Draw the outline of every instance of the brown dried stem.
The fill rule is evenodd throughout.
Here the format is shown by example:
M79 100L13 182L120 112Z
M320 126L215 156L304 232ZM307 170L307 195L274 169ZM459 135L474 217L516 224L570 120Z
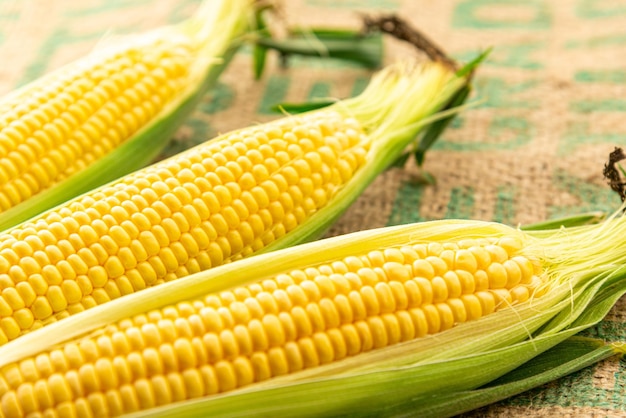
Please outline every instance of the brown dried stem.
M458 67L457 63L452 59L447 56L443 50L424 34L413 27L405 20L393 14L376 18L368 16L363 16L363 20L365 27L365 31L368 32L377 30L391 35L398 39L405 41L409 43L425 53L431 60L443 62L451 68L456 71Z
M626 201L626 181L623 180L619 170L616 166L618 162L626 159L626 155L622 149L616 146L614 150L610 154L608 163L604 167L603 173L605 180L606 178L612 190L619 194L622 202Z

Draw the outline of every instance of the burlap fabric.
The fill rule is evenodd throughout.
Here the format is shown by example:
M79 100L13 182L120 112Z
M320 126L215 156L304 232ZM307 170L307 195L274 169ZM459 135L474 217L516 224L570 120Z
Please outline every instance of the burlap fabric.
M524 2L509 0L456 0L441 2L419 0L285 0L282 16L290 25L360 27L357 11L369 13L396 12L430 35L453 56L463 61L491 45L493 53L477 74L475 97L483 102L459 117L428 156L424 168L438 180L435 186L422 186L416 166L391 170L380 177L330 232L334 234L413 221L456 217L498 221L516 225L589 210L613 211L621 202L602 179L602 167L614 145L626 144L626 4L616 0L531 0ZM180 20L195 11L198 0L0 0L0 93L4 93L91 50L107 34L141 30ZM315 59L296 59L288 69L280 69L275 55L271 58L265 76L259 82L252 79L249 50L239 53L215 90L174 138L168 152L175 152L219 133L278 117L268 111L269 104L281 101L302 101L314 96L346 97L360 90L371 73L353 65ZM626 416L626 371L623 363L614 358L540 388L466 415L470 417L544 416L591 417ZM584 334L615 341L626 341L626 299L622 299L602 323ZM415 52L398 42L386 38L385 63Z

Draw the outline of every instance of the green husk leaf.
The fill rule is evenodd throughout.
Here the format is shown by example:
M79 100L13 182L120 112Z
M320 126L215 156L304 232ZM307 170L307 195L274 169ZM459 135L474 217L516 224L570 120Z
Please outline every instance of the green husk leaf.
M404 167L406 163L409 159L411 155L411 153L410 152L406 152L402 154L390 165L390 168L400 168Z
M455 114L448 117L437 121L430 125L426 131L424 132L414 153L416 164L420 167L423 165L426 152L436 141L456 116ZM448 108L454 108L463 105L470 94L471 90L470 84L463 86L451 100L447 107Z
M417 397L385 408L381 408L380 416L408 417L413 416L445 418L453 416L488 405L550 382L606 359L619 353L613 345L607 344L600 340L573 336L534 358L512 371L482 388L473 390L431 395L426 398ZM428 404L426 408L420 408L419 404Z
M261 45L256 41L253 46L253 70L255 79L260 79L263 73L265 66L267 55L267 48ZM256 29L259 37L266 38L270 36L270 34L267 25L263 16L263 10L258 10L255 14Z
M489 55L493 48L489 48L481 53L471 61L460 68L457 72L457 77L471 77L472 74Z
M327 99L315 99L307 102L297 103L290 103L286 102L274 105L271 108L272 111L279 113L298 114L320 109L330 106L338 101L337 100Z
M118 147L90 166L4 212L0 216L0 232L33 217L70 199L140 168L153 161L167 144L176 130L188 116L204 95L214 84L240 45L247 30L250 13L254 10L253 3L248 0L233 1L222 0L218 2L207 2L202 4L196 15L176 26L163 28L154 32L163 31L163 36L173 33L178 34L186 34L202 44L194 71L197 78L179 96L169 103L148 123ZM22 89L29 89L30 84Z
M549 372L554 379L560 377L553 374L555 371L554 369L564 365L570 366L583 356L587 356L593 354L592 359L599 351L606 355L611 356L617 354L615 347L600 339L577 336L576 335L567 339L528 362L484 386L475 390L477 391L486 390L491 390L507 385L528 379L532 379L545 372Z
M362 32L351 30L353 29L331 28L305 28L295 27L290 29L290 36L294 38L304 39L308 39L312 34L322 40L328 39L335 40L347 40L351 41L357 38L363 37Z
M568 227L596 224L607 218L607 213L600 211L592 211L558 218L526 225L521 225L520 228L527 231L547 230L556 229L563 227L567 228Z
M287 38L278 40L267 37L261 37L255 42L261 47L278 51L285 57L293 55L340 59L356 63L367 68L379 68L382 63L382 52L383 46L382 35L378 33L364 35L357 31L341 30L314 29L295 29Z
M424 184L429 185L435 185L437 184L437 180L435 176L431 173L427 171L423 170L421 170L419 174L420 174L419 180Z
M414 153L416 162L419 168L423 165L426 152L436 141L456 116L452 115L449 117L438 121L432 124L424 133ZM487 58L492 49L488 49L466 64L457 71L457 76L464 77L471 77L476 68ZM457 107L463 105L471 93L471 84L468 84L458 91L456 95L451 100L448 106L450 108Z

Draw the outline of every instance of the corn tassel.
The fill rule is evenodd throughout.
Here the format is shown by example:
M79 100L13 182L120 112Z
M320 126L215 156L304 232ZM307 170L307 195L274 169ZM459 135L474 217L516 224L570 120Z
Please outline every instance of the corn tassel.
M10 227L78 195L146 165L156 157L181 123L215 81L236 50L252 16L252 0L220 1L207 0L193 17L177 25L164 27L142 34L105 40L89 55L33 82L0 100L0 230Z
M522 231L494 223L446 220L363 231L252 257L145 290L50 325L0 348L0 403L6 416L43 412L115 415L138 411L150 416L273 414L292 416L356 413L365 414L406 403L427 412L430 396L477 388L510 371L600 319L626 290L626 242L608 239L624 235L626 218L612 218L602 224L549 231ZM371 393L382 393L381 398L371 399Z
M395 160L427 122L467 81L439 63L400 63L380 73L360 97L338 102L328 108L232 132L90 192L0 235L0 345L26 332L133 292L194 273L256 253L288 246L317 237L337 218L372 180Z

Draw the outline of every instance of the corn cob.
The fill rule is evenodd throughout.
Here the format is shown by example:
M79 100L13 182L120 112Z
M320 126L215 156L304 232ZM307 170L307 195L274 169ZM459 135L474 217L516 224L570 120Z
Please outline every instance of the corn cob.
M0 383L3 413L7 416L18 416L50 410L61 416L117 415L186 399L224 392L253 383L339 360L364 352L446 330L455 324L479 318L501 308L525 301L541 284L539 267L521 252L521 242L511 237L443 242L417 243L353 254L333 262L291 270L258 282L127 319L93 336L5 367Z
M394 161L425 123L466 81L441 64L424 63L417 66L404 63L391 67L377 76L360 97L340 102L328 108L237 131L227 134L77 198L33 220L0 234L0 345L28 331L127 294L244 257L255 252L272 250L316 237L349 205L376 175Z
M253 9L252 0L223 1L207 0L193 17L175 26L168 26L142 34L106 40L91 54L19 89L0 101L0 229L5 229L87 191L144 166L157 156L176 129L215 80L229 61L247 28Z
M588 271L613 269L609 262L624 262L623 243L607 255L607 245L596 245L605 235L625 230L626 220L619 219L597 234L597 227L584 227L565 237L561 232L524 232L498 224L469 221L440 221L360 232L307 244L229 264L115 301L34 332L0 348L0 403L4 416L66 416L117 415L144 410L150 416L152 407L202 397L203 414L211 413L212 395L232 392L234 399L215 397L218 406L223 399L233 409L238 394L251 394L235 390L246 386L271 388L315 377L357 368L372 369L374 362L408 352L414 357L441 362L443 352L452 350L458 356L471 353L470 349L502 347L504 337L520 340L549 323L563 309L569 312L579 285L593 283ZM440 343L455 331L466 339L489 329L497 336L444 349ZM519 335L497 334L498 324L506 324L515 320ZM570 243L587 243L585 254Z

